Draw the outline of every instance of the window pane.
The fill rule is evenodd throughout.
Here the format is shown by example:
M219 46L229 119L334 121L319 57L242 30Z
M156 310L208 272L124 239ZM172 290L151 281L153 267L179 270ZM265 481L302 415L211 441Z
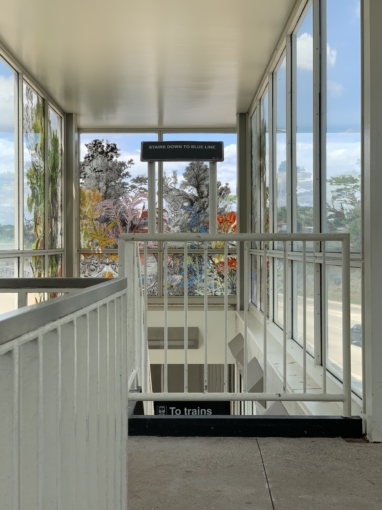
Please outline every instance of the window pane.
M164 211L163 226L163 232L195 232L208 233L209 215L209 163L197 162L184 163L178 162L163 162L163 196L164 200L163 207ZM217 168L218 215L224 217L231 212L236 212L236 134L218 133L166 133L163 137L164 141L178 141L182 140L197 141L222 141L224 145L224 162L218 163Z
M257 261L258 257L255 255L251 255L251 301L256 307L257 305L258 286L257 283L258 279L257 266Z
M0 258L0 278L18 278L18 258ZM9 293L4 293L0 291L0 314L15 310L17 309L17 294ZM1 287L1 281L0 284Z
M327 35L328 41L327 64L327 113L326 160L327 173L326 188L326 232L351 232L351 252L361 252L361 169L360 165L361 149L361 63L360 20L356 13L360 11L360 0L327 0ZM327 247L328 251L340 251L340 244L334 243Z
M260 143L260 188L261 204L260 208L261 222L261 232L269 232L269 141L268 100L268 91L267 91L260 103L261 109Z
M236 295L236 272L237 264L236 255L229 255L226 268L224 262L224 255L220 254L214 254L210 252L207 259L207 289L208 295L215 296L224 296L225 288L226 283L228 295ZM167 267L167 288L169 296L184 296L184 258L183 253L172 253L168 254ZM188 296L204 296L204 258L203 254L194 254L189 252L187 264L188 288ZM166 265L164 262L164 270L166 270Z
M56 112L49 107L48 148L49 193L48 208L48 249L56 249L62 247L62 156L61 143L62 137L61 133L62 129L62 119Z
M1 205L0 212L0 250L9 250L17 248L17 242L15 234L15 218L16 212L15 205L18 201L14 199L16 191L17 154L17 91L18 75L0 56L0 201Z
M283 259L274 259L274 287L275 291L274 296L274 320L282 329L283 325L284 298L284 272Z
M254 233L258 232L258 186L260 181L259 170L259 144L258 121L258 109L256 109L251 119L251 135L252 155L251 178L251 208L252 212L251 217L251 232ZM252 247L255 248L257 243L252 243Z
M37 277L40 278L45 276L45 256L32 256L30 257L24 257L24 277L27 278Z
M301 346L303 343L303 276L303 263L299 262L293 262L293 337ZM307 351L314 352L314 267L313 263L306 263L306 335Z
M147 258L147 296L158 296L158 263L159 253L148 253ZM144 285L144 255L142 252L140 255L142 282Z
M276 210L276 219L275 232L284 234L287 230L287 210L286 206L287 190L287 182L286 178L287 174L287 157L286 118L286 96L287 92L286 85L286 57L284 57L275 75L275 97L276 101L275 105L276 131L276 180L275 184Z
M342 355L342 270L341 266L333 266L327 265L327 297L328 319L328 362L334 370L335 374L341 377L343 368ZM362 287L362 277L361 270L357 268L351 268L351 337L352 381L353 390L361 396L362 392Z
M51 277L62 277L62 256L59 254L55 254L57 255L52 255L48 256L48 276Z
M82 253L80 256L80 277L101 277L110 278L118 276L118 253L101 254L87 253Z
M259 270L260 272L260 277L259 281L260 285L260 288L258 292L258 296L260 296L260 310L264 312L264 266L263 268L264 261L264 257L260 256L260 266ZM270 262L270 258L266 256L266 283L267 305L267 317L269 317L270 305Z
M128 232L141 233L147 232L148 225L147 200L147 163L140 162L140 150L142 141L157 141L157 134L143 133L111 133L107 134L81 134L80 192L80 248L100 250L117 247L119 234Z
M293 219L293 232L309 233L313 232L313 25L312 6L306 13L298 32L293 37L294 52L296 59L294 65L295 81L296 85L294 110L296 119L295 143L296 147L295 161L293 165L294 198Z
M24 249L32 249L41 250L45 248L45 237L44 233L45 223L45 154L44 109L44 101L28 84L24 82L23 91L23 110L24 150Z

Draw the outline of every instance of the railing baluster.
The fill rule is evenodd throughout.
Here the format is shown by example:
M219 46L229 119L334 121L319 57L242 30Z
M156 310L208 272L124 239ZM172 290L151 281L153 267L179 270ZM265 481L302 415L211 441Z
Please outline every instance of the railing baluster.
M228 391L228 273L229 269L228 264L228 244L227 240L224 244L224 351L224 392L227 393Z
M345 400L343 406L343 414L346 418L351 416L351 356L350 337L351 333L350 329L351 313L351 298L350 275L350 241L348 236L342 243L342 299L343 303L342 316L342 331L343 366L343 389Z
M328 331L327 327L328 313L327 292L326 261L326 243L324 240L322 243L322 310L322 329L323 327L322 336L322 368L323 372L322 375L323 379L322 384L323 393L325 394L327 390L326 388L327 384L327 347L328 337L327 333Z
M204 241L204 256L203 261L204 259L204 355L204 393L208 392L208 278L207 273L208 251L208 243Z
M40 334L38 337L39 363L39 380L38 425L38 509L42 510L43 502L42 504L43 490L44 466L44 452L43 448L44 434L44 427L43 388L44 377L43 370L43 336Z
M90 508L90 492L89 481L90 477L89 474L90 470L89 459L90 453L89 430L90 401L90 322L89 311L86 314L86 446L85 453L86 457L85 461L86 471L86 495L87 507Z
M188 393L188 245L186 241L184 244L184 260L183 264L184 274L184 360L184 389L185 393Z
M264 339L263 358L263 389L264 393L266 392L267 382L267 253L266 246L264 243L263 256L263 315L264 319L263 324L263 335Z
M307 331L307 308L306 304L307 296L307 283L306 274L307 270L306 257L306 241L303 241L303 392L306 393L306 382L307 376L306 369L307 371L306 362L306 351L307 335L306 337Z
M168 394L168 244L166 241L164 244L164 392Z
M249 270L248 255L249 257L248 243L247 240L244 244L244 372L243 391L245 394L248 390L248 308L249 304L248 300L249 294L248 288Z
M287 292L288 294L287 285L287 273L288 269L287 264L287 244L288 243L284 242L283 263L283 390L285 393L287 386L287 325Z
M19 496L20 490L20 378L20 366L19 347L15 347L13 351L13 510L19 510L20 506Z
M148 316L147 314L148 308L147 281L147 266L148 262L147 247L147 241L144 244L144 309L143 314L144 326L144 348L148 350ZM148 374L145 373L145 377L144 386L142 387L142 391L145 391L145 387L147 386L148 382ZM150 367L147 367L148 372L150 369ZM144 353L145 357L146 360L146 353Z

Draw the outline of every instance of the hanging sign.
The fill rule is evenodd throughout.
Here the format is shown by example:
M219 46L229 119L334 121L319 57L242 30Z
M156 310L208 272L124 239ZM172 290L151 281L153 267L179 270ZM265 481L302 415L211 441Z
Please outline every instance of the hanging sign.
M220 162L224 161L224 142L206 142L184 141L168 141L164 142L141 142L141 162L166 161L191 161Z

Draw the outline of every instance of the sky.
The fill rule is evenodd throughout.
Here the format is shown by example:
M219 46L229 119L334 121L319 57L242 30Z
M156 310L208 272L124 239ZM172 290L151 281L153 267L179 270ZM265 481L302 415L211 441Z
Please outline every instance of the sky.
M328 27L327 66L328 81L327 166L328 176L349 172L359 172L360 146L360 30L360 0L327 0ZM0 57L0 204L0 224L14 224L14 209L13 176L15 169L14 132L14 92L15 88L14 71ZM297 145L299 164L312 173L313 150L311 141L312 123L312 56L313 47L311 10L302 21L296 33L297 42L298 116L298 136ZM228 181L232 193L236 194L236 134L217 133L198 135L192 134L166 134L166 139L180 140L185 137L191 140L208 140L223 141L225 148L225 161L218 164L218 179L224 183ZM122 134L96 134L97 137L114 141L121 150L121 159L134 159L135 164L131 171L132 175L147 173L146 164L139 161L139 147L142 140L156 140L156 135L142 134ZM177 169L181 173L186 165L182 163L165 164L166 171ZM86 149L83 145L95 137L84 133L81 137L81 156ZM281 158L285 148L281 142L276 149ZM281 118L279 128L283 127L285 120Z
M120 160L127 160L131 158L134 160L134 165L129 171L133 176L140 175L147 175L147 163L140 162L140 147L142 141L152 141L157 140L157 135L145 133L136 134L130 133L99 133L95 134L83 133L80 138L81 160L86 153L86 149L85 144L96 138L105 140L116 143L121 153ZM229 134L225 133L170 133L164 135L164 141L222 141L224 144L225 161L217 164L218 179L223 183L229 182L232 194L236 194L236 133ZM177 170L179 178L184 171L187 163L171 162L164 162L164 172L171 174L173 170Z

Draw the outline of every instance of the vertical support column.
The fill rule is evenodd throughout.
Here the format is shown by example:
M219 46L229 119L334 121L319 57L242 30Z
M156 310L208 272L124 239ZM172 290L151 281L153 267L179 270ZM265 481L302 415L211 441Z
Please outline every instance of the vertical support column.
M238 113L237 116L237 233L248 233L250 230L249 217L250 219L250 191L251 189L249 176L251 171L250 166L250 133L248 117L247 113ZM248 296L244 296L244 248L243 243L238 243L238 265L237 310L244 310Z
M79 155L78 149L79 145L79 137L77 123L77 114L67 114L65 120L65 177L64 181L65 211L65 235L64 233L66 255L65 260L65 275L68 277L78 276L78 269L79 265L78 260L79 218L79 177L78 173Z
M209 234L213 235L217 233L217 162L210 162L209 165Z
M361 3L362 15L362 48L363 84L362 91L363 113L362 125L363 149L362 157L363 179L363 199L364 207L363 211L364 255L364 322L363 341L364 367L363 382L366 405L366 430L368 438L372 441L382 441L382 373L380 367L380 361L382 357L382 345L380 333L382 329L382 317L380 309L382 294L382 269L380 255L382 251L382 238L380 228L380 218L382 214L382 202L380 198L380 191L382 187L382 137L382 61L380 55L380 50L382 43L382 33L380 29L380 21L382 17L382 2L378 0L365 0Z
M327 127L326 122L327 103L326 98L327 88L326 84L327 78L327 48L326 25L326 1L314 0L313 5L313 90L313 206L314 213L313 222L315 233L327 232L326 221L326 136ZM322 359L322 339L325 334L324 329L325 314L323 313L321 292L322 288L323 266L315 261L314 266L314 356L315 364L323 364L327 362ZM318 241L314 245L314 251L319 253L322 246Z
M155 234L156 226L156 202L155 169L155 162L149 162L148 165L148 234Z

